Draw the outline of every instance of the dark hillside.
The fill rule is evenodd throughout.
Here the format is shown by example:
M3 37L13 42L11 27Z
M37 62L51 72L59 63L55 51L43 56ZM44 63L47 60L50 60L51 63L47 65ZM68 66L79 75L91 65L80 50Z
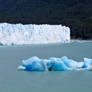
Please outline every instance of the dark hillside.
M76 39L92 39L92 0L0 0L0 22L18 23L29 24L29 23L36 24L61 24L69 26L71 29L71 34L72 38Z

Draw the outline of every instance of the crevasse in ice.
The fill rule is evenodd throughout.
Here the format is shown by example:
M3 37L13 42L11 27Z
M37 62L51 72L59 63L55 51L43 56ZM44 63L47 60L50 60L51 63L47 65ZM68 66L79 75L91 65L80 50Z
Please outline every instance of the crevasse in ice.
M65 26L59 25L49 25L45 24L41 25L30 24L26 25L20 24L12 24L4 23L0 23L0 45L6 45L21 44L39 44L43 43L41 44L48 43L56 43L60 42L63 43L70 42L70 28Z
M48 59L41 59L36 56L32 57L26 60L22 61L22 65L17 68L20 69L28 71L64 71L79 70L85 70L92 71L92 59L84 58L84 61L82 62L78 62L68 58L68 57L65 56L61 58L52 57Z

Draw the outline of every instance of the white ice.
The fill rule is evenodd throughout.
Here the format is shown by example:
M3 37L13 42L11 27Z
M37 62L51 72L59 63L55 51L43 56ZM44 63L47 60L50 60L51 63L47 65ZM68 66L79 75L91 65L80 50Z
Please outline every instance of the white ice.
M30 24L26 25L20 24L15 24L1 23L0 26L0 44L5 45L9 45L18 44L16 45L25 44L40 44L55 43L65 43L70 42L70 28L65 26L59 25L49 25L45 24L41 25Z

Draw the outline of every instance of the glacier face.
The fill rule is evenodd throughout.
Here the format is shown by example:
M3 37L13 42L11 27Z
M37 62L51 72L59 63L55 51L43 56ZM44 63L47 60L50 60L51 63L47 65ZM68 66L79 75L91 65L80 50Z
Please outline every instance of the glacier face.
M17 44L17 45L24 44L39 44L43 43L41 44L50 43L56 43L60 42L63 43L70 42L70 31L69 27L67 27L60 25L49 25L45 24L41 25L30 24L26 25L20 24L15 24L1 23L0 26L0 44L4 45L8 45Z
M41 59L36 56L30 58L26 60L24 60L22 61L22 65L17 68L21 70L32 71L64 71L79 70L83 70L92 71L92 59L86 58L85 57L83 62L78 62L74 60L70 59L69 58L65 56L60 58L52 57L48 59Z

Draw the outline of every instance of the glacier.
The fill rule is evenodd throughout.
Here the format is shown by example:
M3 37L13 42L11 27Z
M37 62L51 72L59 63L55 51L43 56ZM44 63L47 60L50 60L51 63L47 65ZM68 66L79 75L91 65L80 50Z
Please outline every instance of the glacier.
M26 60L23 60L22 63L23 64L18 67L19 70L32 71L76 71L74 70L78 71L81 70L92 71L92 59L87 58L83 58L85 59L81 62L78 62L74 60L70 59L69 58L65 56L60 58L55 57L51 57L48 59L40 59L39 57L35 56L34 56Z
M0 23L0 45L12 45L16 44L14 45L29 44L40 44L55 43L59 43L57 42L65 43L70 42L70 28L65 26L59 25L55 25L41 24L43 25L29 24L24 25L22 24L14 24L4 23Z

